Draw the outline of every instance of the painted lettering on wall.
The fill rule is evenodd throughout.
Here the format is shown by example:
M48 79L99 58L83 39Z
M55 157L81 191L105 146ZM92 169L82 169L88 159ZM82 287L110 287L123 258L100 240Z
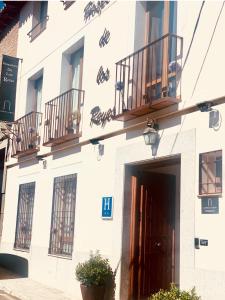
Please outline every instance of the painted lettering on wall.
M110 1L97 1L97 3L91 1L85 6L84 11L84 21L87 22L90 18L95 16L96 14L100 15L102 10Z
M110 76L110 72L108 68L107 67L106 71L104 71L102 65L99 69L96 80L97 84L99 85L105 81L108 81Z
M99 106L95 106L90 112L91 116L90 126L94 125L93 124L97 125L101 125L103 127L105 126L106 122L108 122L114 118L115 113L114 109L111 109L111 108L104 112L102 112Z
M99 45L101 48L108 44L108 43L110 39L110 33L105 27L105 29L102 36L101 37L99 41Z

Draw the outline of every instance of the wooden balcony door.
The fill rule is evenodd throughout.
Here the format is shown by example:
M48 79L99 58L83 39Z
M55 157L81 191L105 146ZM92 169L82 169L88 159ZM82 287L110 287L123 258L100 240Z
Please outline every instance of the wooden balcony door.
M135 176L132 176L132 197L131 220L130 234L131 238L130 245L130 279L129 300L141 300L148 299L149 296L160 289L167 289L172 281L174 283L175 257L175 183L176 185L175 176L155 173L147 173L141 172Z
M168 70L169 62L176 58L170 56L175 53L175 49L170 49L171 47L174 48L175 41L169 37L165 38L158 42L153 43L158 40L167 34L171 33L176 34L176 1L147 1L146 18L146 27L145 36L146 44L155 43L146 51L145 58L147 67L145 71L146 72L145 76L146 80L144 83L147 97L146 98L147 100L151 99L152 100L161 98L167 96L168 86Z
M83 48L80 48L80 49L72 54L71 53L70 62L71 68L70 87L72 89L81 90L82 88L83 63ZM78 116L80 106L81 96L79 92L75 91L71 93L71 97L69 101L68 108L69 115L68 116L68 126L69 130L76 131L79 124L79 119L74 116Z
M42 96L43 77L42 75L41 77L36 80L35 79L34 85L35 91L35 95L33 111L36 112L41 112Z

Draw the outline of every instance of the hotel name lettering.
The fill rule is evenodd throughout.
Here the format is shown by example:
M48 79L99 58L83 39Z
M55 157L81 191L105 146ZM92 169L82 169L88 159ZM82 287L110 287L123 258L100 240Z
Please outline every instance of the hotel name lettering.
M96 14L100 15L102 10L110 1L97 1L97 3L90 1L86 6L84 9L84 21L87 22L90 18L95 16L95 14Z
M111 108L106 111L104 111L102 112L99 106L97 106L93 108L90 113L91 115L91 120L90 125L92 126L93 124L97 125L101 125L103 127L105 126L106 122L108 122L113 119L113 118L115 114L114 109L111 109Z

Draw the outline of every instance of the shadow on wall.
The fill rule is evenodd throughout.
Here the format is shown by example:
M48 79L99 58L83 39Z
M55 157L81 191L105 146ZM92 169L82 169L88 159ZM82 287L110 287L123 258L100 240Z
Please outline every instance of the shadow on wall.
M28 277L28 260L19 256L8 254L0 254L0 266L8 270L6 271L10 271L17 274L20 277Z

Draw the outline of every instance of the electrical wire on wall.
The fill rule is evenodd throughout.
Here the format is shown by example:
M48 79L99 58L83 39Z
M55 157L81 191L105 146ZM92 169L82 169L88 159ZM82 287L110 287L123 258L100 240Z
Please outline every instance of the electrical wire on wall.
M198 15L194 29L192 36L187 52L184 62L181 72L183 71L185 66L190 53L191 48L195 37L195 35L197 31L198 26L202 12L203 8L205 4L205 1L203 1L201 5L200 10L198 14Z
M200 70L197 77L192 93L191 98L192 98L195 92L198 82L204 66L207 56L213 40L217 27L220 18L224 7L224 4L225 2L223 1L220 11L215 24L212 35L211 36L208 47L205 54L203 61L201 65Z
M189 100L190 101L192 98L194 94L200 77L205 63L207 57L216 31L221 15L223 10L225 1L223 1L222 5L215 23L213 31L205 54L203 60L197 77L195 82L191 96ZM180 126L179 132L177 133L173 144L171 148L171 153L172 153L178 137L182 129L186 117L185 115ZM203 3L206 1L203 1L199 13L199 15L196 23L198 28L198 26L200 17L199 16L201 15L204 4ZM197 29L195 25L194 33L193 36L194 36ZM187 57L186 55L185 62L186 64L187 58L189 56L190 50ZM184 101L183 108L184 106L188 101ZM194 44L192 40L190 45ZM221 121L220 124L221 126ZM190 46L189 47L190 49Z

